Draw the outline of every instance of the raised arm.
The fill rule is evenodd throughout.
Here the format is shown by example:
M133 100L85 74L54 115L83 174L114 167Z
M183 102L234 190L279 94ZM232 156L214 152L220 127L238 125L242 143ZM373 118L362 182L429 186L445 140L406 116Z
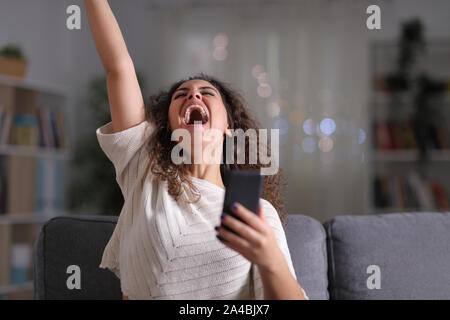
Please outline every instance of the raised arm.
M89 23L97 49L107 76L107 86L113 131L118 132L136 125L145 120L145 115L144 102L135 71L133 62L129 54L124 40L118 24L110 7L107 0L85 0L85 4Z

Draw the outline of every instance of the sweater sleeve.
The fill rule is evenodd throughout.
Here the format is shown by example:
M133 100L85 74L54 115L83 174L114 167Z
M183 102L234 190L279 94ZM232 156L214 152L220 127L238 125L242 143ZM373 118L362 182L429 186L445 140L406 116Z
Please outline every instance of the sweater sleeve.
M133 189L133 185L135 184L138 177L142 176L145 163L148 162L148 155L145 147L147 144L152 131L153 127L147 120L137 125L118 132L112 132L112 123L110 122L98 128L96 131L97 138L101 148L105 154L114 166L116 174L116 180L121 189L125 199L127 199L128 192ZM117 224L111 237L104 250L101 263L99 268L108 268L120 278L120 272L119 259L121 248L122 233L126 219L122 213L125 208L122 208Z
M97 138L101 148L114 166L116 174L116 180L121 189L123 194L127 194L128 188L128 176L136 177L138 172L131 172L139 169L139 157L148 157L145 147L153 130L154 126L149 121L145 120L139 124L119 132L112 132L112 121L98 128L96 131Z
M277 243L285 258L291 273L297 281L297 278L290 254L286 237L281 221L277 212L273 206L266 200L262 199L261 203L262 211L267 221L274 231ZM257 266L252 264L252 275L254 292L255 300L264 300L264 290L262 280ZM303 295L309 300L305 292L302 287Z

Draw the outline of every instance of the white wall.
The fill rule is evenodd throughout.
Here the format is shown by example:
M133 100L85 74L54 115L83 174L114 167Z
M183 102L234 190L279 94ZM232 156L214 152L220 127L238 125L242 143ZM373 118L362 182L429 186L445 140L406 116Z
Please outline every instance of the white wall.
M74 139L82 132L84 119L89 119L89 111L86 101L87 84L91 77L104 72L89 29L83 1L53 0L1 0L0 5L0 46L10 41L20 44L30 59L30 63L27 78L45 83L61 84L68 88L70 95L69 105L71 118L71 134ZM161 14L161 1L158 2L158 9L152 11L152 2L143 0L111 0L109 1L123 32L129 50L137 69L147 75L147 92L154 92L163 86L168 86L177 74L176 65L169 66L167 59L171 50L178 50L171 39L163 39L164 31L179 23ZM380 4L382 11L382 30L367 32L367 41L350 45L348 50L362 50L366 52L369 41L373 39L395 39L398 35L400 21L418 15L426 24L426 36L433 38L449 38L450 0L387 0L385 1L367 1L367 4ZM306 186L303 193L312 192L313 201L306 197L302 203L311 202L305 207L292 193L288 201L288 211L309 214L321 220L325 220L336 214L362 214L363 202L355 198L352 189L342 189L341 181L330 179L331 172L322 169L319 183L315 189ZM82 29L78 31L67 30L65 26L67 5L79 4L82 9ZM220 10L214 10L220 14L214 15L203 9L204 24L208 26L208 18L212 23L234 24L232 19L221 21ZM335 69L342 66L331 65L323 71L332 73L321 75L322 79L332 78ZM321 186L328 184L328 193L340 190L326 197L330 200L320 198ZM353 173L351 166L342 167L343 172ZM351 87L353 83L342 83L341 88ZM359 117L364 118L365 109L361 108ZM227 70L223 70L225 77L232 77ZM182 17L184 8L180 8L177 13ZM368 58L363 56L359 60L362 64ZM352 181L346 181L346 187L350 188ZM358 177L355 185L363 183ZM322 27L326 30L326 19ZM366 64L358 68L367 68ZM359 80L367 82L368 78Z
M103 72L89 29L83 1L55 0L1 0L0 5L0 45L10 41L19 43L30 58L30 63L27 77L34 80L65 85L73 94L70 103L73 108L84 113L82 102L87 81L93 75ZM118 20L137 69L142 70L148 77L150 89L156 90L159 86L159 79L152 79L153 74L159 77L163 71L157 62L163 54L158 45L161 41L157 35L162 22L155 12L150 11L152 1L138 0L123 1L111 0L109 2ZM368 3L380 4L382 11L382 30L368 33L370 38L379 39L392 39L397 37L399 30L398 25L399 21L415 16L420 16L426 26L426 35L433 38L449 37L450 1L444 0L389 0L385 1L369 1ZM82 31L71 31L66 29L65 24L67 15L64 10L71 4L79 4L82 9ZM160 7L162 2L156 2Z

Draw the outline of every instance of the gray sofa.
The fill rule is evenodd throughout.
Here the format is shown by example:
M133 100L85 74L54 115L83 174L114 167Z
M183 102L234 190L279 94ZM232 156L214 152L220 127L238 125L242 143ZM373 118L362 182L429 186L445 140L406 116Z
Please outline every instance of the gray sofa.
M286 232L287 239L298 280L311 299L450 299L450 213L430 212L426 213L398 213L368 216L339 216L322 224L309 216L290 214ZM98 268L103 250L111 235L117 221L117 217L107 216L62 216L51 219L44 224L35 245L34 286L34 299L121 299L120 282L111 271ZM66 282L71 273L66 273L69 265L78 265L81 271L81 288L68 290Z

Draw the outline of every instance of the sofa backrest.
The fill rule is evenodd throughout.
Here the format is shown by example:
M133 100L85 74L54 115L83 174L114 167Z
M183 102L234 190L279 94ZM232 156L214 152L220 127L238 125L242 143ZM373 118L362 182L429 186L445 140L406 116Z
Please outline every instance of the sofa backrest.
M112 233L117 222L117 217L111 216L72 216L68 215L54 218L44 223L35 246L34 293L34 299L122 299L119 280L111 271L98 268L105 247ZM301 215L290 215L286 231L286 236L297 277L310 299L327 299L327 268L325 231L319 222L309 217ZM78 266L81 273L80 289L68 289L67 281L72 282L74 273L70 266Z
M289 249L298 281L310 299L315 300L324 300L329 299L327 272L327 258L326 235L325 231L321 223L310 217L298 214L293 214L288 216L288 223L285 231Z
M450 213L418 213L401 213L367 216L338 216L325 223L327 235L329 269L329 290L331 299L450 299Z
M34 284L34 299L121 299L120 281L111 271L98 268L105 247L113 231L117 221L117 217L111 216L67 216L54 217L44 224L35 245ZM79 266L80 275L80 289L69 289L67 285L68 278L71 284L77 283L68 277L75 276L76 270L72 270L69 266Z
M311 299L450 299L450 213L406 213L365 216L338 216L325 223L324 227L313 218L301 215L290 215L286 231L287 241L298 280ZM55 217L44 224L35 247L35 299L121 299L120 281L111 271L98 268L105 247L115 227L118 217L108 216L76 216ZM81 289L68 289L67 282L73 271L67 269L71 266L79 266L81 273Z

